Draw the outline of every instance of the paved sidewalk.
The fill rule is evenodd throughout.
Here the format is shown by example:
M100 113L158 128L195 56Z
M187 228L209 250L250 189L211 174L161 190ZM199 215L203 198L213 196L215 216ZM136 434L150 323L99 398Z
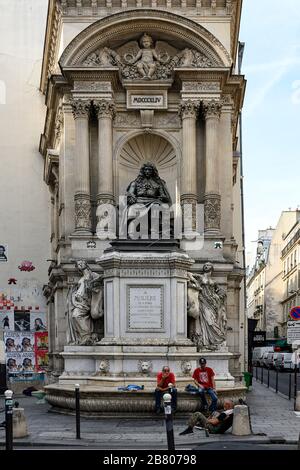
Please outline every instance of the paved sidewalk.
M268 437L277 436L281 436L287 440L298 440L300 429L300 417L297 417L294 411L294 400L289 400L281 395L276 394L272 389L268 389L267 386L260 383L253 379L253 385L252 390L247 395L247 402L250 408L252 427L253 433L265 433Z
M167 449L167 442L164 417L149 419L81 419L81 440L75 440L75 416L48 413L49 405L36 404L36 398L19 396L15 398L25 410L28 423L29 437L15 440L15 445L42 446L77 446L102 449ZM179 432L186 428L186 419L180 418L175 415L174 422L174 433L176 449L192 449L199 444L225 442L236 442L269 443L279 438L284 439L289 443L296 443L300 432L300 420L293 411L293 402L275 394L272 390L268 389L254 380L252 389L247 395L247 399L251 412L253 435L243 437L233 436L229 433L222 435L211 435L207 439L203 431L195 430L193 434L179 436ZM0 445L4 443L5 437L4 429L0 428ZM5 419L3 412L0 416L0 422ZM256 435L261 432L265 435ZM4 404L2 399L0 407Z

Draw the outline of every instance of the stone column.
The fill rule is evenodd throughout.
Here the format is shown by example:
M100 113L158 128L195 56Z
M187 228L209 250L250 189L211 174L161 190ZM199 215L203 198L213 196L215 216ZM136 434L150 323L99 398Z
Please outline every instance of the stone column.
M182 120L182 139L183 145L181 173L181 204L191 204L193 208L192 213L192 229L196 230L196 220L197 188L197 170L196 147L196 125L197 115L199 108L199 103L196 101L188 100L182 102L180 106L180 113Z
M91 210L90 189L90 173L89 150L89 114L91 105L89 101L79 99L73 101L72 104L73 113L75 121L75 140L76 144L75 149L75 218L75 233L92 234Z
M94 105L98 118L98 184L97 205L105 203L106 204L114 204L113 177L113 119L115 115L115 106L113 102L114 101L104 100L94 101Z
M220 234L220 228L221 206L221 201L219 185L218 156L218 135L221 107L221 103L214 100L210 101L204 102L203 107L205 118L205 134L206 148L205 152L206 168L206 178L204 202L204 215L205 233Z
M222 195L221 228L222 235L224 235L226 239L226 243L232 243L233 237L233 156L232 127L232 105L230 97L226 97L223 101L222 112L221 111L219 134L219 170L221 177L219 183Z

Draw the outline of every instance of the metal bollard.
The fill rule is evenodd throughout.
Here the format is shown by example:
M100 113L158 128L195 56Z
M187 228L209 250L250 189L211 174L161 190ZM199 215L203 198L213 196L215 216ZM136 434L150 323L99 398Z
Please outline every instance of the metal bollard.
M13 392L10 390L6 390L4 394L5 396L5 417L6 439L6 450L11 451L9 450L13 450L13 398L12 400Z
M80 439L81 438L80 433L80 386L79 384L75 384L75 402L76 420L76 439Z
M268 389L269 388L270 376L270 369L268 366L267 384Z
M278 392L278 377L279 373L277 369L276 371L276 389L275 390L277 394Z
M292 379L292 375L293 374L289 373L289 400L291 400L291 389Z
M263 367L261 367L261 384L263 384Z
M166 428L167 436L168 450L170 451L174 451L175 449L174 437L172 412L171 401L172 397L169 393L165 393L163 396L164 408L165 414Z
M256 366L255 370L256 368L256 381L258 381L258 367Z

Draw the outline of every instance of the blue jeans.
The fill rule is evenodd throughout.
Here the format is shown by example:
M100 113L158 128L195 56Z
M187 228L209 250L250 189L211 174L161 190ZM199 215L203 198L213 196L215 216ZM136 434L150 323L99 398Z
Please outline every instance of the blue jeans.
M211 388L208 388L204 389L199 389L199 393L202 403L203 407L207 409L208 405L205 394L207 392L211 399L211 404L209 408L209 411L212 412L216 411L217 407L217 396L213 389Z
M155 391L155 408L156 410L160 409L161 405L161 399L164 394L169 392L168 390L163 392L157 389ZM173 410L176 410L177 406L177 390L176 388L172 388L171 397L172 395L171 405Z

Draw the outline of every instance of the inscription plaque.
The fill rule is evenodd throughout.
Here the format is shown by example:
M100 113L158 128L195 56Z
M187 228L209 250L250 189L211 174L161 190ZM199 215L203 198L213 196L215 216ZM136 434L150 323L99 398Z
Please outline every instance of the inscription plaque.
M163 286L128 286L127 295L128 319L128 326L129 330L161 330L163 327Z
M136 92L133 90L127 90L127 109L167 109L167 94L166 90L161 90L158 92L154 90L148 90L141 92Z

